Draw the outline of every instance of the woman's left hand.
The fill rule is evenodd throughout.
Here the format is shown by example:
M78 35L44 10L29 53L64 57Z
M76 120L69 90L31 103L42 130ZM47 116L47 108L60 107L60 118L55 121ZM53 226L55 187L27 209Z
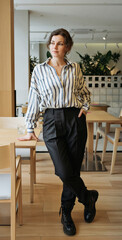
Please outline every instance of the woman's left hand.
M81 109L78 116L80 118L83 113L86 117L87 112L83 109Z

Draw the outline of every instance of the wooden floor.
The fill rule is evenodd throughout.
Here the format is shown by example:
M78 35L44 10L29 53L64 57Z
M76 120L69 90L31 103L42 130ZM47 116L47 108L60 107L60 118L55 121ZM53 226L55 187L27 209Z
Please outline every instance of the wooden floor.
M122 240L122 153L117 153L117 159L115 169L115 174L111 175L109 174L111 154L109 153L106 154L106 166L108 170L107 172L85 172L81 173L83 179L89 190L90 189L97 189L99 192L99 197L98 201L96 205L97 211L95 219L93 223L89 224L84 222L83 213L84 208L83 205L77 202L76 203L72 213L73 218L76 225L77 230L77 234L73 237L69 237L64 234L62 230L62 225L60 222L59 212L60 204L60 197L62 189L62 184L59 178L54 175L54 169L52 163L48 154L41 154L37 153L37 183L35 187L34 203L30 205L29 198L29 165L25 164L22 166L23 194L23 226L19 226L17 222L16 233L17 231L17 240L64 240L68 239L77 240ZM10 226L0 226L0 240L7 240L11 238L9 238L10 230Z

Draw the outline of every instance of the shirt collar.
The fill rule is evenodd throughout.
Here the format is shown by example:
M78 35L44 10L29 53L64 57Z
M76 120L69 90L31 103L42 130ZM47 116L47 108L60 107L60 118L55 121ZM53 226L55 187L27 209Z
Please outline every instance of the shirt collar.
M50 56L46 61L40 64L41 65L43 65L48 64L48 63L51 58ZM66 62L66 65L71 65L72 67L73 63L66 59L65 58Z

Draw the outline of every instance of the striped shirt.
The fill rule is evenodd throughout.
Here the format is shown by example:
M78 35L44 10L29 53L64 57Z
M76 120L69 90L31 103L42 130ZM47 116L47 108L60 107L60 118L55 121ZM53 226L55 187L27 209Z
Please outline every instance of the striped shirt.
M66 65L62 68L61 74L62 75L58 76L56 71L53 67L48 64L49 60L50 59L46 59L48 60L41 64L37 64L33 71L32 75L28 101L28 109L26 115L26 123L27 131L29 132L33 132L34 127L36 127L36 123L39 117L40 113L40 111L43 111L48 108L66 108L71 107L82 108L87 111L89 109L90 101L90 95L91 95L85 84L84 80L79 64L67 61Z

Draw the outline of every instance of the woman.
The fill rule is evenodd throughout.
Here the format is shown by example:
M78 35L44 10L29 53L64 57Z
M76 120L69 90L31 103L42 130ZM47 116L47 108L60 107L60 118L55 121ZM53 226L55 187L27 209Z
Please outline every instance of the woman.
M61 209L62 215L61 220L64 232L68 235L74 235L76 232L76 228L71 216L71 212L75 203L76 196L78 201L84 205L84 220L89 223L93 221L96 213L95 203L98 197L98 192L94 190L87 190L87 189L80 175L80 171L87 137L86 118L87 110L89 109L90 99L90 93L86 86L81 72L80 67L77 63L72 63L67 60L66 55L71 49L73 42L69 32L64 29L57 29L51 33L47 46L49 47L52 57L42 64L39 64L35 67L32 75L31 84L29 95L29 99L28 110L26 116L27 130L28 134L19 140L26 140L37 139L37 138L34 132L34 128L39 117L39 112L44 110L43 137L55 167L55 174L59 176L63 183L63 189L61 199Z

